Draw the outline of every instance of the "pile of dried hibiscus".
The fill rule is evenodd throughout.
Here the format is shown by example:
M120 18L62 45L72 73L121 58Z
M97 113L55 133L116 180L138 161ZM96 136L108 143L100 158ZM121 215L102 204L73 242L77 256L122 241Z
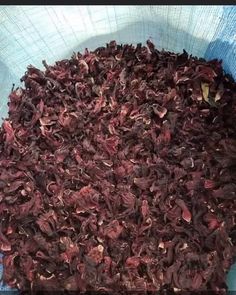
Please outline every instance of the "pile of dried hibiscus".
M70 59L57 62L51 67L44 60L45 72L30 65L22 80L26 87L13 90L9 97L9 118L4 120L0 132L0 250L4 255L3 261L4 271L3 280L8 284L21 290L49 290L150 291L163 290L200 291L209 290L224 292L226 274L234 260L236 251L236 84L224 74L220 62L215 60L209 62L189 56L185 51L181 54L158 51L149 40L146 46L118 45L113 40L105 47L101 47L91 52L86 49L84 54L77 53Z

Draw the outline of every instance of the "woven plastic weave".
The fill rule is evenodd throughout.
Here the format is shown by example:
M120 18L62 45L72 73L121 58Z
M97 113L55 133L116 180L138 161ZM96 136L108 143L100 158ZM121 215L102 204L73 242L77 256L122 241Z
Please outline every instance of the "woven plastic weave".
M236 6L0 6L0 119L6 116L8 96L13 83L20 85L20 79L29 64L42 68L41 60L46 59L48 64L64 58L70 57L74 51L83 51L85 47L92 49L103 45L111 40L115 40L119 43L134 43L145 42L149 37L154 42L157 48L180 52L184 49L190 54L208 59L217 58L223 60L223 66L226 72L232 75L236 80ZM236 290L236 264L228 275L228 285L230 290ZM1 284L0 291L5 288Z

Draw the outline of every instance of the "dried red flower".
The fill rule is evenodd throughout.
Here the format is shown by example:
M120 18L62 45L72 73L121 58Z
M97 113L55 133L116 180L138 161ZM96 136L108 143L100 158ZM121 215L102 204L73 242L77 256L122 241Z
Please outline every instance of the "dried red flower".
M215 60L210 62L191 57L185 52L178 54L157 50L149 40L146 46L119 45L114 41L93 51L86 49L84 54L77 53L70 59L63 60L50 67L44 60L45 72L30 66L22 79L26 88L18 88L9 95L9 118L5 119L0 130L0 250L4 254L3 261L4 269L3 280L11 286L23 290L113 291L154 291L166 289L173 291L199 292L203 291L224 292L226 274L236 255L236 197L236 139L236 85L229 77L224 75L220 62Z

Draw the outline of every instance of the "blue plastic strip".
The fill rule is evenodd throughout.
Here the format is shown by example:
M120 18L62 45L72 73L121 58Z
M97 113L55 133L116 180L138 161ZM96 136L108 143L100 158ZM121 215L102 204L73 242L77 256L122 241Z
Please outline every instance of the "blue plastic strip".
M212 42L210 42L205 54L205 57L207 60L216 58L223 60L223 67L226 72L232 75L236 81L236 6L226 6L223 8L223 12L218 28L215 34Z

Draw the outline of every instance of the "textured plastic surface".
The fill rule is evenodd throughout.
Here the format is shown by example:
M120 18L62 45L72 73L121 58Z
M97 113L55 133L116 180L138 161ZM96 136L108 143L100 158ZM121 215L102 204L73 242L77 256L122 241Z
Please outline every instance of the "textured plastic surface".
M83 51L85 47L93 49L111 40L115 40L120 43L133 43L144 42L150 37L157 47L157 48L180 52L184 49L192 55L208 59L217 58L222 59L224 69L236 79L236 6L0 6L0 119L7 114L7 98L13 83L20 85L20 79L29 64L42 68L41 60L45 59L50 65L57 60L70 57L73 51ZM228 285L230 290L236 290L236 264L228 275Z

